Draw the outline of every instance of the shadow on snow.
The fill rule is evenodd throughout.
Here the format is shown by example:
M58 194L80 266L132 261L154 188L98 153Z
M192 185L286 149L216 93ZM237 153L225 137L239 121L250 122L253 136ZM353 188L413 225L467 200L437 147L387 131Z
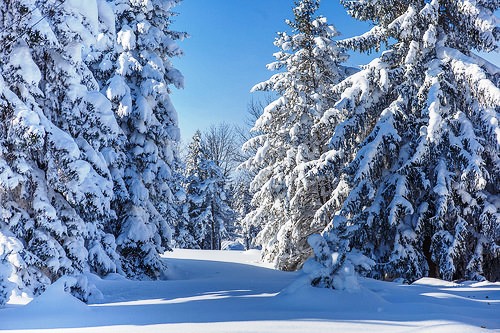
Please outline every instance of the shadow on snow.
M65 311L64 301L59 311L35 311L28 306L0 310L0 329L41 329L74 328L128 325L140 325L261 321L317 321L365 323L409 326L409 322L442 320L476 326L485 326L490 329L500 329L500 285L491 285L481 288L469 288L465 286L448 287L417 285L406 286L366 279L361 279L361 289L352 292L320 289L304 285L292 292L282 291L299 277L300 273L288 273L246 264L186 259L166 259L173 270L172 279L167 281L96 280L96 285L105 293L101 304L85 305L73 311Z

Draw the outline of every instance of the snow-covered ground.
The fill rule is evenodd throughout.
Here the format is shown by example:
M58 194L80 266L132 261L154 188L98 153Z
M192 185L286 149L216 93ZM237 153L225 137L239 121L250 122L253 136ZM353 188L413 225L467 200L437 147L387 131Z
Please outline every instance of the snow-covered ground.
M103 298L87 306L61 291L60 284L56 283L42 295L27 305L28 299L22 298L11 299L6 308L0 310L0 329L9 332L123 332L183 332L212 333L235 332L315 332L471 332L500 331L500 283L478 283L466 282L458 284L432 279L423 279L412 285L405 285L362 279L359 290L349 292L314 288L300 282L301 274L276 271L258 262L259 255L258 251L205 251L177 250L165 256L170 268L169 281L143 282L130 281L116 275L104 279L94 278L94 282L103 294Z

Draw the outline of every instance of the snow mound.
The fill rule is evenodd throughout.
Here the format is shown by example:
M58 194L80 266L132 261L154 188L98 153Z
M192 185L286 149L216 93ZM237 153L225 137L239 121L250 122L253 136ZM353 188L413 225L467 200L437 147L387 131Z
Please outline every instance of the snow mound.
M37 297L26 306L26 310L34 312L38 314L42 313L53 314L74 313L76 312L89 311L88 306L84 303L71 295L69 292L69 287L75 284L76 279L72 277L64 276L58 280L47 288L41 295Z
M458 287L462 285L454 282L446 281L434 278L425 277L418 280L412 283L412 285L432 286L435 287Z
M94 275L86 275L90 284L94 284L105 295L102 300L87 306L67 293L76 279L64 277L48 288L46 292L26 306L18 302L0 310L0 331L12 333L94 333L98 332L143 333L172 332L197 333L315 333L320 332L449 333L461 332L482 333L492 330L500 332L500 283L464 281L459 284L428 278L420 279L413 286L358 277L359 288L342 290L311 287L308 275L304 272L285 272L272 269L258 262L260 251L209 251L176 249L165 254L163 259L178 277L163 281L140 281L128 280L114 274L101 278Z
M103 278L103 280L114 281L128 281L128 279L122 275L121 275L117 273L111 273L107 275Z
M237 241L223 241L221 246L222 250L241 251L245 251L245 247L240 241L236 240Z

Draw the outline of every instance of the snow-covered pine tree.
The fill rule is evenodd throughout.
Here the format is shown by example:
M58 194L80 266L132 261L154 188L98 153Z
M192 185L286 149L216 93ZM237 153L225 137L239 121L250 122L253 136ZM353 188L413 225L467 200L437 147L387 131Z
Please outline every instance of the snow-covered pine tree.
M275 54L276 62L269 64L268 69L279 72L266 81L255 86L252 91L271 91L281 96L266 107L263 114L257 121L253 130L261 133L244 144L244 149L257 149L256 153L243 166L258 174L252 183L254 209L246 216L244 223L248 225L262 225L262 230L256 239L262 246L264 260L274 263L277 268L287 270L296 270L311 253L306 241L308 236L322 228L311 228L310 222L315 211L322 203L324 189L317 188L305 190L300 184L301 172L293 172L297 167L319 157L322 152L327 136L322 132L311 133L313 126L327 109L333 105L330 91L332 86L344 77L345 69L340 67L339 63L345 60L345 55L335 45L333 38L339 34L334 27L328 24L326 18L315 14L319 8L319 0L298 0L293 11L295 19L286 21L293 33L279 33L274 44L282 50Z
M22 245L20 241L13 237L11 233L3 228L0 231L0 307L3 307L8 300L12 291L17 286L9 280L15 281L18 279L16 275L16 262L23 261L20 257L20 253L22 250Z
M16 273L26 267L20 254L23 249L22 243L11 231L8 224L5 223L5 220L0 220L0 307L3 307L8 300L13 290L25 285L17 276ZM6 191L5 188L10 188L9 184L16 184L16 175L8 165L2 152L0 156L0 196L3 196ZM0 74L0 107L3 113L8 113L9 108L17 102L25 107L22 102L18 100L14 94L5 87L5 82ZM0 135L0 146L3 153L5 151L6 139L5 132ZM9 214L2 205L0 208L2 215L8 216ZM17 285L9 280L20 282ZM2 128L2 133L6 129Z
M258 227L250 224L246 224L244 218L252 209L251 201L252 199L252 195L250 191L250 184L252 180L249 173L241 170L238 175L232 180L232 200L230 205L235 214L235 231L243 237L246 249L251 249L254 245L254 241L259 231Z
M116 216L109 206L113 195L113 185L103 152L119 143L118 138L120 130L111 110L111 104L99 90L99 86L92 73L83 60L91 46L95 44L98 30L96 1L74 1L66 4L56 0L47 2L42 6L58 39L58 45L49 51L34 49L36 63L45 63L45 70L41 70L44 97L46 96L43 106L46 111L46 115L56 126L70 135L76 143L75 147L66 146L64 150L78 149L80 152L73 163L72 158L54 155L54 160L49 162L49 167L53 162L56 169L48 175L49 186L55 186L55 191L63 194L66 200L54 200L56 210L61 213L63 221L67 224L69 233L77 233L86 230L85 245L88 251L89 263L93 271L102 274L116 271L119 264L115 248L115 240L113 236L104 232L104 227ZM65 166L68 180L55 172L61 173L63 167L57 165L66 159L70 167ZM74 248L69 254L77 258L82 255L80 249ZM79 218L85 223L86 229L80 229ZM55 138L54 148L59 150L57 142L62 138ZM75 242L71 241L70 247L76 246ZM68 184L61 184L61 180L65 180Z
M19 209L20 196L15 194L17 190L23 188L24 183L29 183L17 167L18 164L23 163L24 159L17 159L18 154L23 154L22 150L17 150L11 139L14 135L16 126L5 126L9 124L17 125L22 122L23 118L17 116L24 114L24 119L31 119L28 107L7 87L2 75L0 79L0 106L2 110L1 117L0 145L1 149L0 162L1 167L0 180L0 200L2 216L0 223L0 256L2 264L1 272L2 276L2 294L0 303L7 301L10 294L13 290L26 292L30 294L37 294L45 288L52 281L40 271L43 262L36 258L32 251L25 250L23 244L29 248L29 243L32 237L27 236L28 232L33 234L35 226L35 217L28 214L25 209ZM30 127L28 122L24 122L22 132L27 133L27 138L31 137L30 141L34 143L37 137L37 125L32 123ZM8 279L13 279L16 283L9 283ZM32 113L32 119L37 119Z
M201 132L198 130L194 135L187 151L185 167L185 183L186 201L188 216L188 223L180 226L180 230L176 231L178 235L185 234L192 236L196 244L185 244L193 248L210 249L210 245L207 245L205 240L210 238L210 226L211 212L206 205L207 199L205 198L208 193L203 183L203 178L207 176L201 173L202 162L206 160L202 151Z
M175 203L176 215L177 215L173 224L173 229L172 242L173 247L185 249L200 249L194 237L194 232L190 225L189 206L187 199L186 189L184 187L187 182L185 175L185 167L184 163L179 163L174 170L174 174L177 179L178 180L174 183L175 187L174 189L176 194L175 198L177 199Z
M208 155L206 149L202 140L200 131L197 131L193 137L192 141L189 146L186 161L186 188L189 219L188 232L194 236L199 248L204 249L218 250L221 249L221 242L227 235L225 223L233 218L234 213L228 205L225 190L225 180L221 168L217 166L215 162L208 159Z
M100 274L116 271L116 256L113 236L104 233L104 224L113 217L110 205L112 194L112 181L100 150L112 145L119 129L112 113L109 101L100 93L91 73L82 60L84 50L94 43L97 32L96 2L73 1L69 3L58 1L14 1L0 4L0 17L2 48L0 54L0 63L3 78L1 147L2 173L1 191L2 227L19 240L23 247L15 268L15 275L19 276L18 288L37 294L48 284L64 274L76 275L91 270ZM82 300L87 297L86 282L80 279L80 285L74 286L74 291Z
M253 209L252 203L253 193L251 189L251 183L259 171L255 168L251 170L245 168L243 163L253 156L258 151L258 146L246 146L245 151L241 148L236 157L239 164L236 170L236 175L233 179L233 200L230 205L236 213L235 224L237 230L240 234L244 241L245 248L248 249L258 246L255 242L256 237L261 230L261 225L254 225L255 220L245 218ZM245 120L245 125L234 128L241 146L252 138L263 134L257 131L251 131L255 123L262 115L266 106L274 100L269 94L263 101L252 100L247 107L247 117Z
M223 184L219 185L224 189L225 197L224 202L231 208L224 220L224 225L229 239L233 240L236 236L235 232L236 226L236 214L233 207L233 195L234 175L236 167L239 162L238 159L240 156L241 146L238 142L237 138L236 128L228 123L222 122L223 123L213 124L202 133L202 140L205 154L207 159L213 162L221 171Z
M183 38L186 34L170 31L171 18L175 15L171 10L180 0L154 0L150 1L112 0L111 4L116 18L114 22L108 8L104 3L101 7L101 22L103 37L102 49L90 60L94 62L94 68L100 72L99 76L108 97L113 103L113 109L125 136L125 143L121 151L109 155L108 163L113 165L115 185L124 191L113 200L113 207L118 215L118 220L112 229L117 238L118 249L122 257L122 266L127 276L158 278L164 268L158 255L168 248L171 236L171 226L176 218L173 207L176 200L174 191L176 179L173 171L175 163L179 159L178 152L179 130L176 112L169 98L170 86L183 87L183 77L171 64L170 59L182 53L175 42ZM114 37L112 49L107 46ZM114 30L117 34L110 38ZM115 27L110 27L113 22Z
M382 43L390 44L382 55L365 66L362 71L346 79L333 90L342 95L335 107L323 116L323 123L336 129L330 141L330 150L317 161L316 174L328 173L334 188L330 200L317 214L316 220L332 220L321 240L316 236L310 238L321 270L314 277L314 284L335 287L334 278L339 267L352 264L378 278L415 280L423 276L437 276L444 279L500 279L500 129L498 124L500 103L499 69L473 52L497 50L500 32L494 12L500 7L498 0L467 1L445 0L412 1L406 0L343 1L352 17L374 22L375 26L363 35L341 41L341 45L360 51L378 49ZM377 262L371 270L362 255Z

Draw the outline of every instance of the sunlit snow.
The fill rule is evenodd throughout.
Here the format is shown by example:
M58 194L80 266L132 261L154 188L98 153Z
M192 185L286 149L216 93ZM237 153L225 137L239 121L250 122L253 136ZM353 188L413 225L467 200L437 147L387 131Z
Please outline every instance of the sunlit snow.
M259 262L259 251L212 251L177 250L164 256L170 268L167 281L131 281L113 273L104 279L90 277L104 295L89 305L82 303L63 291L63 283L55 283L42 295L27 305L28 299L24 297L12 297L5 309L0 310L0 328L6 332L152 332L201 332L205 333L244 332L407 332L471 332L500 331L500 283L452 282L426 278L409 285L361 279L360 288L354 291L342 291L314 288L305 283L303 274L277 271Z

